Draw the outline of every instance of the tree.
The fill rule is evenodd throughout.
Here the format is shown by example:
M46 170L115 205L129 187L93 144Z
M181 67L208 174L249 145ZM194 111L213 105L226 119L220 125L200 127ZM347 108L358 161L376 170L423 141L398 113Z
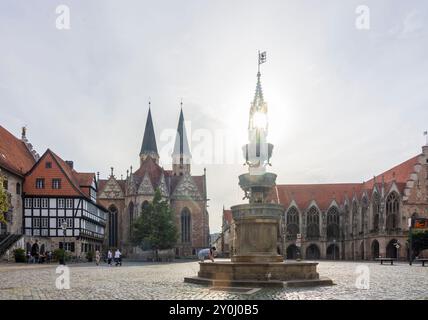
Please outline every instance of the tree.
M133 230L131 238L131 242L143 250L153 250L157 258L157 251L159 250L172 248L176 244L178 234L174 219L173 213L167 201L163 200L159 189L156 189L154 197L152 202L142 208L141 215L136 220L133 226Z
M413 251L417 256L423 250L428 249L428 230L421 230L419 231L413 232L412 237L412 243Z
M6 223L5 214L9 209L9 201L7 193L3 186L3 181L4 181L2 176L0 176L0 223Z

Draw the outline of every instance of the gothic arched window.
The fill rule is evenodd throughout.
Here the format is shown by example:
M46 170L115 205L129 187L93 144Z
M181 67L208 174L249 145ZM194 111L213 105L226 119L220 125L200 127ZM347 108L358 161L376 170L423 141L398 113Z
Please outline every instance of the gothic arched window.
M327 217L327 238L330 239L338 239L340 235L339 228L339 212L337 208L338 207L332 207L328 210Z
M319 211L315 208L317 207L311 207L307 214L307 238L310 239L315 239L319 238L320 234L319 229L320 220L320 216Z
M357 217L358 209L357 202L355 201L353 201L352 206L351 228L353 236L356 236L357 222Z
M366 215L368 207L368 202L366 197L364 196L362 200L361 216L360 225L360 231L363 232L364 232L365 227L366 223Z
M376 191L373 195L372 203L373 221L372 220L373 231L375 231L379 230L379 223L380 205L380 197L378 193Z
M287 219L286 223L287 233L287 239L292 240L292 239L296 239L299 232L299 215L297 210L295 207L291 207L287 213Z
M132 233L134 221L134 205L132 201L131 201L128 208L129 218L129 234L131 235Z
M146 199L142 204L141 208L142 206L142 210L146 209L149 205L149 203Z
M184 208L181 213L181 242L183 243L187 243L191 242L191 216L190 212L188 208Z
M112 204L109 208L109 225L108 223L109 230L109 234L108 243L110 247L115 247L117 246L118 228L118 210L116 206Z
M387 230L390 230L398 228L399 205L399 200L398 196L395 192L391 192L387 198L386 203L386 226Z

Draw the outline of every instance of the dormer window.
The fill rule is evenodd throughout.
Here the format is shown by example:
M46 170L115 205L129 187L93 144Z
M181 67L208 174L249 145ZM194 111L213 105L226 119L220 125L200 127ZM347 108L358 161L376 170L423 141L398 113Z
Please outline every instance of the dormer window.
M61 179L52 179L52 189L61 189Z
M36 181L36 189L44 189L45 185L45 179L41 178L37 178Z

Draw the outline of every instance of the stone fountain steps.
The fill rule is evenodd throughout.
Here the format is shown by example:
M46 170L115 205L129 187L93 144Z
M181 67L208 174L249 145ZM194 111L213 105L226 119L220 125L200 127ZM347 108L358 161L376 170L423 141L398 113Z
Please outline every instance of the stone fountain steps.
M301 280L292 280L288 281L274 280L232 280L212 279L200 277L186 277L183 282L188 283L202 285L213 287L238 287L255 288L259 287L268 288L282 288L287 287L294 288L305 287L326 286L334 285L333 284L332 280L328 278L324 278Z

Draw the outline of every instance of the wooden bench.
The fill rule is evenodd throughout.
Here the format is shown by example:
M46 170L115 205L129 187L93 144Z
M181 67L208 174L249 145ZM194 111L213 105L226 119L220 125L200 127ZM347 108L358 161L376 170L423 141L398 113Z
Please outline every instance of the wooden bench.
M428 258L420 258L415 260L418 261L422 263L422 266L424 266L426 261L427 262L428 262Z
M393 261L396 259L393 258L377 258L374 260L378 261L382 262L380 263L383 264L383 260L384 261L390 262L391 265L393 265Z

